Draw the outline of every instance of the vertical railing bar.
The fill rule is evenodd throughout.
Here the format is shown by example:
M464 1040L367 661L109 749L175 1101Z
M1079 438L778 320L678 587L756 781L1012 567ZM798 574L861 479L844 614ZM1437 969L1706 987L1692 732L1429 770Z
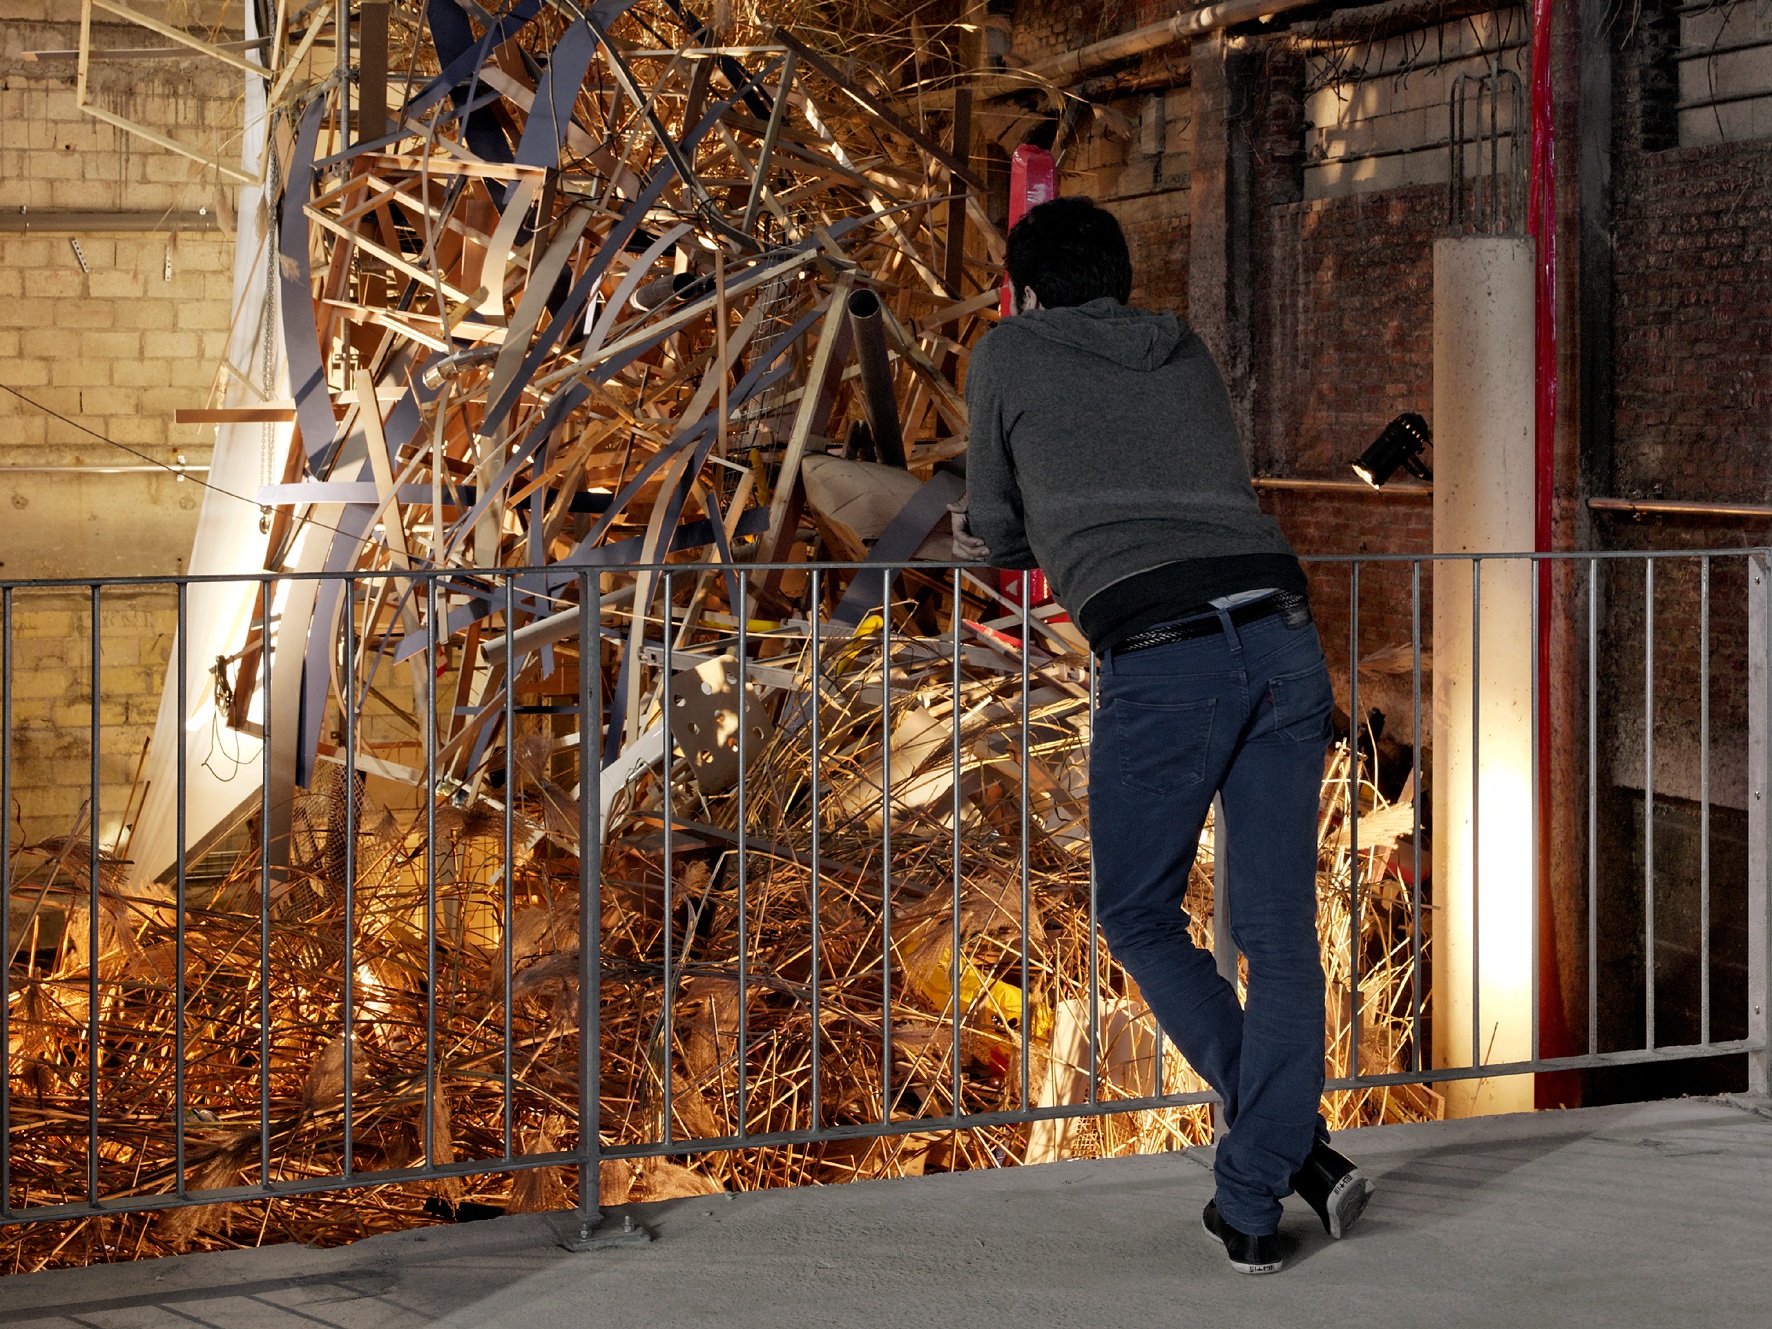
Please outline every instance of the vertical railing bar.
M1710 778L1710 680L1709 653L1711 558L1707 553L1701 558L1700 637L1699 649L1700 681L1700 982L1701 991L1700 1043L1707 1045L1711 1042L1711 1015Z
M343 707L345 840L344 845L342 1014L343 1020L343 1127L342 1172L347 1179L354 1173L354 920L357 824L356 623L357 583L347 579L341 584L344 601L343 625L344 687Z
M1350 967L1349 986L1350 1035L1348 1073L1351 1079L1359 1076L1360 975L1361 873L1359 842L1359 805L1362 761L1361 752L1362 720L1359 705L1359 650L1360 562L1356 559L1350 563L1350 617L1349 622L1350 742L1348 784L1349 816L1350 909L1348 942Z
M738 1019L736 1053L737 1103L737 1133L741 1138L748 1133L748 965L749 942L747 877L748 873L748 761L747 732L751 723L751 684L748 673L748 629L750 610L747 569L737 570L739 602L734 608L738 623L737 654L737 752L739 772L737 789L738 955Z
M96 1206L99 1192L99 1046L101 1038L100 1015L100 844L99 833L101 754L101 625L101 584L96 582L91 584L89 613L90 687L89 725L90 729L90 778L88 828L89 842L88 997L89 1001L88 1086L88 1201ZM0 809L0 815L11 816L11 808ZM4 904L10 910L10 898Z
M503 706L504 752L504 803L502 823L503 870L501 948L503 1006L501 1023L502 1053L501 1063L503 1157L511 1158L514 1146L514 1039L512 989L515 968L512 935L515 908L514 863L514 810L517 793L517 776L514 755L517 738L515 731L515 691L519 666L514 646L514 576L504 573L504 645L505 679ZM583 773L587 765L584 745L591 742L593 754L601 752L594 739L597 730L582 710L579 719L580 811L598 791L586 790ZM589 645L581 641L580 673L587 667L586 652L592 668L600 667L600 615L592 626L597 634ZM588 761L593 770L597 760Z
M892 1083L891 879L891 698L892 636L891 613L892 570L882 571L881 636L882 826L881 831L882 1019L881 1124L891 1121ZM864 575L858 568L854 576Z
M1421 597L1421 561L1413 560L1411 564L1412 732L1411 757L1412 837L1411 950L1411 1021L1412 1071L1419 1073L1423 1068L1422 1028L1421 879L1422 718Z
M1593 1055L1598 1051L1598 910L1597 906L1598 846L1598 795L1599 779L1598 756L1598 585L1600 560L1589 558L1587 663L1588 667L1588 826L1587 830L1588 870L1588 898L1587 902L1588 1054Z
M5 1058L10 1047L10 971L13 958L13 944L10 933L12 889L10 824L11 820L12 682L15 662L13 652L13 587L0 588L0 1058ZM11 1216L10 1187L10 1067L0 1060L0 1220ZM179 1184L182 1193L182 1118L180 1125ZM180 714L181 733L184 716Z
M1481 981L1480 886L1481 836L1480 831L1481 763L1481 557L1472 559L1472 647L1471 821L1471 1067L1483 1064L1481 1033Z
M821 1085L822 1043L820 989L821 932L820 925L821 792L822 768L821 745L821 682L822 668L820 634L822 602L822 570L815 567L810 574L809 643L810 661L810 746L811 752L810 797L811 836L809 873L811 1016L811 1050L810 1119L812 1128L817 1129L822 1123Z
M1654 691L1655 559L1649 556L1645 559L1644 710L1645 725L1644 746L1644 905L1645 1047L1651 1051L1656 1047L1655 931L1653 814L1654 810Z
M188 582L180 580L175 589L175 712L177 717L175 794L174 1005L174 1192L181 1200L187 1196L186 1159L186 991L185 987L187 880L187 793L188 639ZM10 967L10 951L1 944L2 964ZM0 794L0 809L10 809L10 799ZM6 1132L0 1124L0 1150L5 1149ZM4 1029L0 1026L0 1049L7 1046ZM10 899L10 893L0 890L0 897ZM4 847L0 844L0 859L4 859ZM4 1196L4 1186L0 1183L0 1196Z
M426 580L427 617L425 715L425 814L426 1022L424 1106L425 1115L424 1130L425 1167L430 1170L436 1166L435 1129L439 1088L437 1073L437 994L438 972L436 863L437 743L438 723L436 683L440 640L447 626L439 619L436 577Z
M1088 948L1089 1028L1089 1104L1094 1105L1099 1102L1099 998L1100 988L1098 918L1098 883L1092 847L1090 856L1087 942ZM1092 743L1098 719L1098 660L1092 649L1088 656L1088 707Z
M962 1113L962 1080L961 1023L962 1019L961 982L962 819L963 809L962 789L963 759L961 735L962 711L963 591L959 567L950 568L952 604L951 723L951 850L952 856L949 955L950 1007L950 1118L956 1125Z
M1020 713L1018 761L1020 774L1019 807L1020 812L1019 875L1020 903L1020 1105L1024 1112L1031 1106L1031 1039L1032 1023L1029 922L1031 909L1030 861L1029 857L1031 776L1030 679L1032 572L1024 570L1021 574L1020 633Z
M662 661L659 690L663 744L662 771L663 833L662 863L664 900L661 1079L664 1097L661 1141L669 1144L674 1138L674 928L673 924L674 822L673 792L674 752L672 713L674 708L673 615L674 574L668 571L663 574ZM632 668L639 669L639 660L634 660Z
M1541 864L1542 838L1541 815L1542 809L1541 792L1543 775L1540 758L1540 698L1542 685L1540 652L1541 568L1548 569L1550 565L1532 557L1527 563L1531 578L1530 604L1531 650L1529 697L1530 703L1529 732L1531 745L1529 790L1530 844L1531 855L1530 896L1530 1059L1537 1062L1541 1051L1540 938L1540 900L1543 887Z
M274 724L273 673L277 663L271 635L271 621L276 582L268 577L261 580L260 658L261 734L261 839L259 933L259 1052L259 1163L260 1185L270 1187L270 1019L269 1010L270 952L271 833L272 749Z
M579 989L582 995L579 1022L579 1163L578 1212L582 1233L588 1233L600 1216L601 1122L601 870L604 829L601 810L601 767L603 711L603 683L601 671L601 578L582 568L578 573L579 613L578 707ZM666 773L668 781L670 747L666 746ZM668 713L668 685L663 698ZM515 678L507 671L507 688Z

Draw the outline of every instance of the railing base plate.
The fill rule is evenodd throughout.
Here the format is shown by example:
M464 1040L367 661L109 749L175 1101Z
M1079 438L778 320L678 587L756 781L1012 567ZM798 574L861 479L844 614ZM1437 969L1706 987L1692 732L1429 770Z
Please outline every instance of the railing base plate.
M625 1214L618 1220L612 1215L601 1215L594 1219L587 1220L575 1214L559 1214L550 1219L558 1245L571 1252L583 1252L611 1246L645 1244L654 1240L654 1233Z

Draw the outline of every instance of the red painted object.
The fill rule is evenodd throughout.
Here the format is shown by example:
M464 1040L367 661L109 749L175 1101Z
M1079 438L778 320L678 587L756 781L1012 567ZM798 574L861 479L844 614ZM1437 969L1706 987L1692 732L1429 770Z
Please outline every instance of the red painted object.
M1554 452L1558 389L1558 354L1556 244L1556 168L1552 89L1554 0L1532 0L1530 115L1531 145L1527 227L1536 244L1534 323L1535 353L1535 550L1549 553L1553 542ZM1537 585L1539 608L1535 647L1541 685L1538 700L1538 742L1539 818L1538 989L1540 1020L1538 1056L1553 1057L1577 1052L1563 1004L1555 913L1552 903L1549 848L1553 839L1550 725L1552 584L1551 567L1547 560L1539 565ZM1535 1075L1535 1101L1540 1108L1580 1105L1582 1095L1581 1077L1575 1072Z
M1050 153L1034 145L1023 144L1012 154L1008 221L1011 228L1032 208L1057 197L1056 166ZM1000 295L1000 317L1011 317L1011 299L1009 282L1005 276Z
M1012 155L1009 206L1009 223L1012 228L1031 208L1057 197L1056 166L1050 152L1030 144L1022 144ZM999 570L997 576L999 590L1012 605L1021 605L1022 573L1017 571ZM1044 573L1036 570L1031 575L1031 609L1052 603L1053 597ZM1011 295L1010 284L1006 275L1000 293L1000 317L1011 317Z

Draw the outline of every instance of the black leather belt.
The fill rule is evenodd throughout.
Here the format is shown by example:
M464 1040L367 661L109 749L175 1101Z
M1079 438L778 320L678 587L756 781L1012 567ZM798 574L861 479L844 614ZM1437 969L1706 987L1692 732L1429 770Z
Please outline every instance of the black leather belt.
M1110 648L1113 654L1118 655L1167 644L1214 635L1222 631L1222 622L1216 610L1208 610L1179 620L1134 633ZM1289 625L1296 616L1300 626L1309 621L1308 601L1300 595L1283 591L1229 610L1231 624L1238 627L1287 612Z

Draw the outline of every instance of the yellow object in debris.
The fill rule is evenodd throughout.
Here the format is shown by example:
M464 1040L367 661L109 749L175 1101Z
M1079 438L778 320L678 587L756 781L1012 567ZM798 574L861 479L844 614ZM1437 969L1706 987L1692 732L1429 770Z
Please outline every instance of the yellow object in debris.
M1019 1033L1022 1020L1022 994L1018 985L988 978L970 961L962 958L960 966L960 1006L962 1011L971 1011L980 1005L1006 1029ZM952 950L946 948L932 962L912 967L912 976L917 988L928 1001L945 1006L952 998ZM1050 1039L1053 1022L1051 1010L1043 1003L1033 1000L1030 1039L1040 1042Z

